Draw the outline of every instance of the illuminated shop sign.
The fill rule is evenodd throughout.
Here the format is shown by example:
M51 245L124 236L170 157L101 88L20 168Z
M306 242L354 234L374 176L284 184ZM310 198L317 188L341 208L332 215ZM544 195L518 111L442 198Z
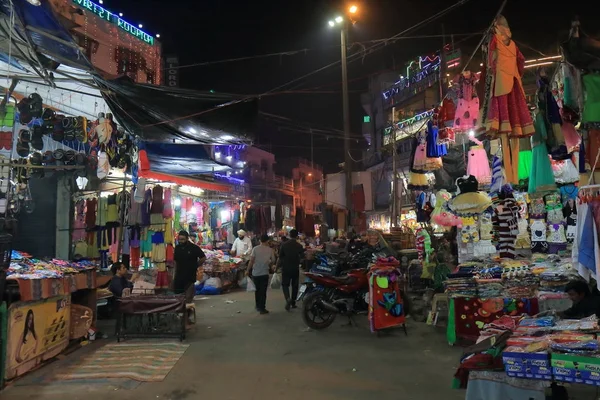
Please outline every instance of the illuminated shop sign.
M118 15L114 14L89 0L72 0L73 3L93 13L102 19L116 25L124 31L150 45L154 45L154 37L150 35L133 25L120 18Z
M382 93L385 101L395 97L401 97L393 99L398 102L413 95L417 94L437 80L439 73L440 63L441 59L438 55L431 56L419 57L418 60L412 61L407 67L406 72L406 76L401 76L401 79L390 88Z

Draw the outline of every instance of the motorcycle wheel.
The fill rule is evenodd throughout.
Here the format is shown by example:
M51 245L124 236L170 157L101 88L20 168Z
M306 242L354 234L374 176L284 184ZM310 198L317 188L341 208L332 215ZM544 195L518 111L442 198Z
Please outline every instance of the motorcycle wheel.
M319 304L319 300L323 299L326 297L325 293L319 292L314 292L305 296L303 303L302 316L305 323L309 328L317 330L325 329L333 323L337 314L323 309Z

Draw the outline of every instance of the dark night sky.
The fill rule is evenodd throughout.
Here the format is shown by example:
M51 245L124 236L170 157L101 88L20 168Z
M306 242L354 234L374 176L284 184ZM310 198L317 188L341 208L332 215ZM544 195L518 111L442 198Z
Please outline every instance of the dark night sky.
M104 0L104 6L114 12L125 12L124 18L134 24L143 23L145 32L162 34L163 54L178 54L181 65L303 49L310 50L296 54L201 66L181 69L181 86L201 90L247 94L261 94L289 81L340 59L339 33L328 28L327 21L336 14L336 7L343 2L322 0L298 1L265 0L256 2L245 0ZM592 1L571 1L569 9L564 5L552 8L547 0L509 0L503 14L507 17L515 40L550 55L557 54L557 42L567 34L572 16L580 14L584 30L591 34L596 33ZM339 64L282 90L297 90L327 91L332 93L275 93L261 98L260 111L287 117L307 126L342 129L340 70ZM448 0L362 0L360 22L351 28L349 42L362 42L392 36L456 2ZM353 135L359 136L363 113L359 96L367 87L369 74L404 64L409 58L433 52L441 47L442 38L421 38L399 41L349 64L351 114ZM471 1L408 36L471 33L483 31L490 23L502 0ZM281 124L261 120L261 128L258 134L258 145L275 153L280 158L299 155L310 159L310 137L308 133L281 129ZM337 169L336 164L343 158L342 141L315 134L315 161L326 165L329 172ZM477 35L462 42L463 58L467 58L481 36ZM521 51L529 58L541 55L521 45ZM365 143L352 143L356 150L364 148ZM358 51L361 46L354 45L348 54ZM455 41L465 38L457 35Z

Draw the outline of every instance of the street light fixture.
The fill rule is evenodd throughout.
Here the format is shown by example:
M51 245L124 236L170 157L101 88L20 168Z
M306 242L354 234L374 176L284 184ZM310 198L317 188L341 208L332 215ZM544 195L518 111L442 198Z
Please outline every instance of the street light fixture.
M356 22L350 15L355 15L358 11L357 5L352 5L347 9L349 18L345 18L338 16L333 20L328 21L330 27L340 26L341 50L342 90L343 110L344 144L344 160L346 205L348 212L348 229L352 224L352 170L351 165L352 161L350 155L350 126L349 103L347 67L347 42L348 20L353 24Z

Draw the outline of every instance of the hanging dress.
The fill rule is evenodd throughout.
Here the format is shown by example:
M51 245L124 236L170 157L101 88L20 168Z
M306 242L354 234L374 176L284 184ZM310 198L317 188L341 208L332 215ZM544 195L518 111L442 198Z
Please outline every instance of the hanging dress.
M483 146L472 146L468 153L467 175L472 175L476 178L480 185L490 185L492 176L487 154Z
M143 203L139 203L135 201L131 201L129 205L128 219L127 223L129 224L127 225L138 225L142 224L142 207ZM134 189L137 193L138 188L134 188ZM136 197L134 193L134 198Z
M537 92L538 99L537 104L539 111L543 118L548 137L547 142L550 152L556 160L560 160L569 157L565 145L565 139L562 130L562 120L559 108L550 88L550 83L548 77L543 74L543 70L540 70L537 77L538 93Z
M163 212L163 216L165 219L174 217L173 216L173 209L171 201L172 195L171 189L167 187L164 191Z
M150 221L153 230L160 231L164 230L163 223L164 223L163 214L164 207L163 202L163 189L160 185L156 185L152 190L152 203L150 211Z
M545 140L547 136L545 125L543 120L543 116L538 113L535 120L535 134L531 137L532 153L532 158L531 173L529 181L528 190L530 194L554 189L556 187L554 175L548 153Z
M151 189L147 189L144 196L144 200L142 204L141 205L141 219L142 221L141 225L144 226L148 226L151 224L150 215L150 205L152 198L152 191Z
M519 153L518 176L520 186L524 186L528 180L531 173L532 155L531 144L531 140L528 138L520 138Z
M419 137L415 137L413 140L409 167L410 171L409 178L408 189L415 190L426 190L429 186L429 182L427 176L425 175L426 157L426 152L425 145L420 143ZM248 224L246 221L246 225L248 228Z
M534 128L522 85L521 78L524 72L524 57L512 39L501 26L501 23L497 22L497 30L490 40L488 59L489 73L493 74L493 81L487 119L486 117L487 130L493 134L507 134L511 137L525 137L534 134ZM504 29L508 29L507 23ZM500 18L505 22L504 17Z
M444 144L438 144L438 126L434 126L432 121L430 120L427 124L426 149L426 153L427 157L434 158L445 156L447 153L447 146Z
M518 184L519 146L519 138L530 136L534 133L534 128L522 85L521 78L524 72L524 58L511 37L511 33L506 20L503 16L499 16L495 22L496 33L491 37L488 48L486 74L488 75L486 82L486 96L488 97L484 103L483 112L487 113L484 118L484 127L489 136L501 139L504 169L507 181L512 184Z
M457 90L457 98L458 102L456 108L453 128L455 132L466 133L475 128L477 124L479 109L479 99L474 88L477 79L476 75L468 71L466 71L456 79L458 83L456 90Z

